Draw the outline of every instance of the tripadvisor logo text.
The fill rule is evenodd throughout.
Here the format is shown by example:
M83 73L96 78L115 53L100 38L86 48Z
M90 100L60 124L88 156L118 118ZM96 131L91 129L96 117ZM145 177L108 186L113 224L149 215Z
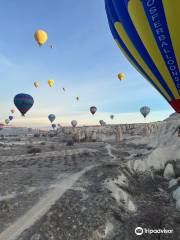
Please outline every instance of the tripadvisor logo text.
M139 236L145 234L172 234L173 232L173 230L171 229L164 229L166 228L160 229L152 229L148 228L136 227L135 232L135 234Z

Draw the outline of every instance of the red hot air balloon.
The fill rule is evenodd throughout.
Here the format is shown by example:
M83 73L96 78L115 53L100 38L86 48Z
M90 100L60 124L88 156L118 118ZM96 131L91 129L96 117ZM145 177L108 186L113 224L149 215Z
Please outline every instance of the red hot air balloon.
M91 106L93 107L90 107L90 112L94 115L96 113L97 109L95 106Z

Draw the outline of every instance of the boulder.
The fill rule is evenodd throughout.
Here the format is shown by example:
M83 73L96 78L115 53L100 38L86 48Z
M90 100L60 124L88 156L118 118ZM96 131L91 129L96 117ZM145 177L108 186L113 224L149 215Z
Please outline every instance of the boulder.
M179 212L180 211L180 197L176 203L176 208Z
M173 179L175 176L174 168L172 164L170 163L169 162L166 166L164 172L164 176L163 174L164 178L169 179Z
M180 199L180 185L174 192L173 190L173 194L172 194L174 199L177 201Z

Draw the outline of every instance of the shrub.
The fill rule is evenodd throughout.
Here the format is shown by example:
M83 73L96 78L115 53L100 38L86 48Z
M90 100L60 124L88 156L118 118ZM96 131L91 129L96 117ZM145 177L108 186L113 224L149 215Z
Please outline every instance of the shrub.
M1 140L4 140L5 139L4 135L1 135Z
M49 134L49 138L50 136L51 138L55 136L55 134Z
M27 152L29 154L34 154L42 152L43 151L39 148L33 147L34 148L30 148Z
M19 138L15 138L14 141L21 141L21 139Z
M34 137L40 137L40 134L36 133L35 132Z
M74 145L74 141L71 139L72 140L68 140L66 144L66 146L73 146Z

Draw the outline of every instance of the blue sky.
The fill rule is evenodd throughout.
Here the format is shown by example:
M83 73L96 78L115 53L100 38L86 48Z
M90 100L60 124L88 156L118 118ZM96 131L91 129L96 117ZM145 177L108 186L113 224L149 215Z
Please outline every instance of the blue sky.
M0 80L1 84L0 93L0 121L2 121L10 115L10 109L14 107L13 100L14 95L22 92L31 94L35 98L35 103L33 107L27 115L26 119L22 119L18 111L16 111L14 125L35 126L43 126L48 125L47 115L50 113L56 114L58 122L67 126L72 119L76 119L82 124L96 124L101 118L110 123L109 114L115 114L115 123L122 122L138 122L143 120L139 112L139 108L143 105L147 105L151 107L153 113L149 117L149 121L160 120L172 113L173 111L168 104L160 95L129 63L117 47L113 39L108 26L103 0L93 0L89 1L81 0L55 0L51 1L43 0L33 0L29 1L19 0L10 1L2 0L0 11L0 27L1 31L0 44ZM41 48L38 47L34 39L34 32L38 29L43 29L48 32L49 39L48 43ZM96 116L92 117L89 111L89 107L93 105L97 106L98 110ZM118 81L116 75L120 72L126 73L126 80L123 82ZM55 79L55 85L52 89L47 86L47 79ZM41 86L39 89L35 89L33 85L35 80L40 80ZM48 44L54 44L54 49L49 49ZM76 96L81 97L79 102L75 101ZM63 92L61 87L65 87L67 91Z

